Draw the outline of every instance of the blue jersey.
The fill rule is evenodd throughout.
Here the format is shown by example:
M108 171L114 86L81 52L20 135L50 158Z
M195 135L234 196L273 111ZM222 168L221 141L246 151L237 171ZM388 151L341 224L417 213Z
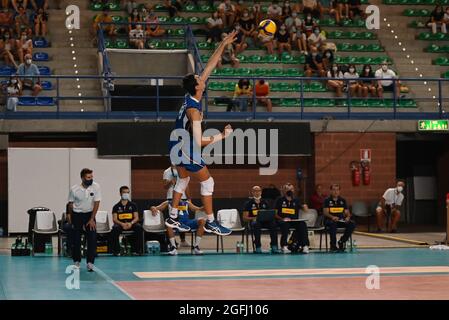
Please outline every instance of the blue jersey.
M190 122L187 116L187 110L191 108L196 108L199 112L203 112L202 111L201 103L199 102L195 99L190 96L190 94L186 94L188 95L185 95L185 99L183 104L180 109L178 115L176 119L175 126L176 129L184 129L190 132Z

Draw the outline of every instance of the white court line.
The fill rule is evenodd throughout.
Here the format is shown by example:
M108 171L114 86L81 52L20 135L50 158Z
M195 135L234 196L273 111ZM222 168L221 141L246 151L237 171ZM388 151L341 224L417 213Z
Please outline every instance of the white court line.
M95 272L102 277L108 282L110 283L123 293L131 300L136 300L135 298L122 288L118 285L116 284L114 280L112 280L109 276L96 266L94 268L94 272Z

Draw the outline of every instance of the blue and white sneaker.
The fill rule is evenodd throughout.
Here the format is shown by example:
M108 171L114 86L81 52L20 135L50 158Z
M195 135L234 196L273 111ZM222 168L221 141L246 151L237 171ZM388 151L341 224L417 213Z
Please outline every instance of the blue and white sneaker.
M211 222L207 221L204 227L204 230L209 233L213 233L217 235L224 236L231 234L232 231L229 229L222 226L216 221L215 220Z
M181 232L188 232L192 229L190 227L182 223L177 220L170 217L165 220L165 225L170 228L179 230Z

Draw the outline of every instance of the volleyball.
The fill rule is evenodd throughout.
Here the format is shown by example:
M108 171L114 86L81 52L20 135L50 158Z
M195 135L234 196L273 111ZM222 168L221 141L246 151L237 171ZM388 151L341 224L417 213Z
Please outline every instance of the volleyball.
M262 21L261 21L259 25L259 32L265 35L270 36L274 35L276 31L277 27L274 21L267 19Z

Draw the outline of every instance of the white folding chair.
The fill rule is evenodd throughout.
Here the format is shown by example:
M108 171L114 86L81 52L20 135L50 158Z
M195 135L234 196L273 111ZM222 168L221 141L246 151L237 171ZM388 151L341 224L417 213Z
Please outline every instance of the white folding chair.
M165 223L164 218L161 212L159 211L156 216L153 216L151 210L144 210L143 213L144 218L143 227L144 231L150 233L165 233L166 231Z
M240 215L237 209L222 209L217 212L217 221L223 226L230 229L233 233L236 232L240 232L242 235L242 243L244 243L245 228L242 225ZM223 236L217 235L217 253L219 250L219 244L221 244L221 249L223 254L224 250Z
M35 234L55 235L53 234L59 235L59 230L56 218L54 212L50 211L36 211L36 218L34 227L32 230L32 254L34 257L35 241ZM58 240L58 256L61 250L60 246L60 242Z
M314 209L308 209L307 213L302 210L300 210L300 218L303 218L308 219L306 223L309 231L318 232L320 235L320 241L319 250L321 251L322 248L323 232L325 236L325 241L326 251L328 250L327 243L327 233L324 226L322 224L323 219L319 219L317 211Z
M111 214L106 211L97 211L96 218L95 216L96 224L96 232L99 234L105 234L111 232L113 223L112 214Z

